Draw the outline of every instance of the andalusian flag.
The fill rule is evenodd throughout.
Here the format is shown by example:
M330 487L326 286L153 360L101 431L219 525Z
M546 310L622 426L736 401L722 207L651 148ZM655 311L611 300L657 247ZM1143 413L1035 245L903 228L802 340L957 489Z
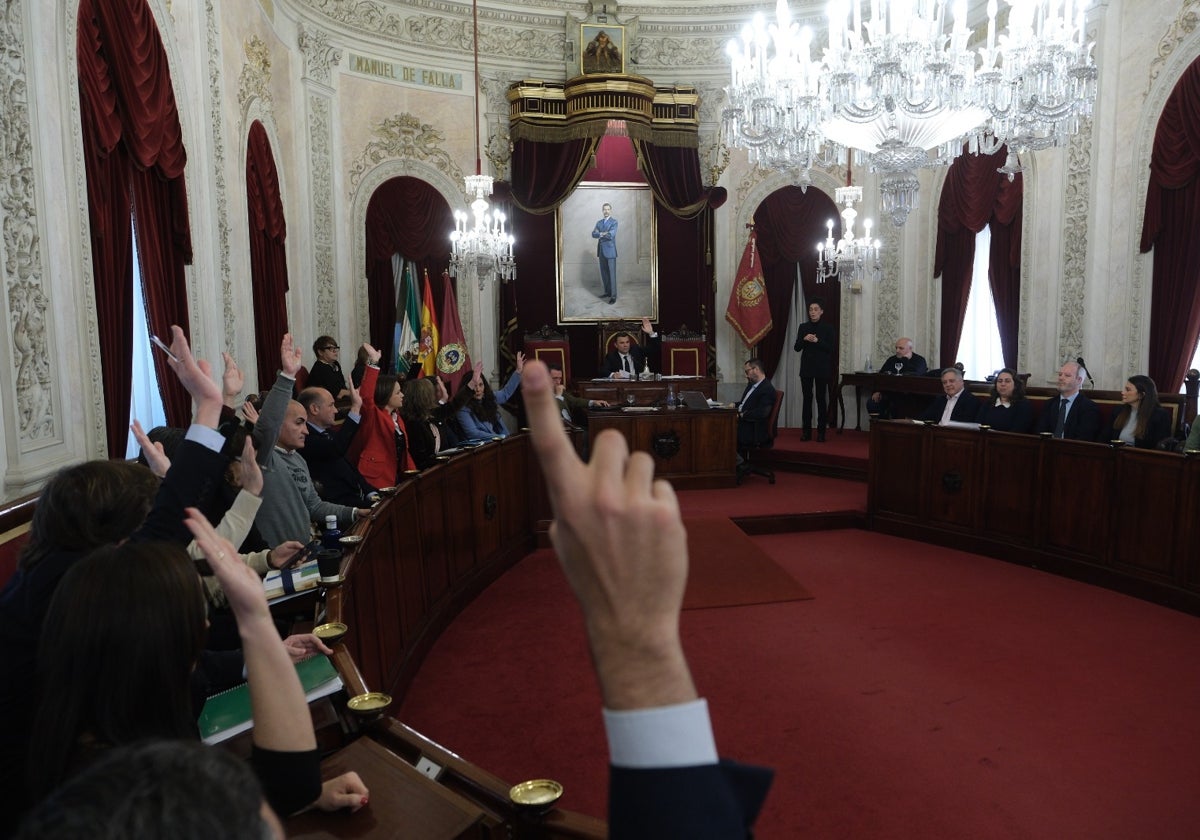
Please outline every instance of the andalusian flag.
M396 362L395 369L399 374L407 371L410 359L415 359L419 354L419 333L421 321L420 295L417 289L417 282L413 272L413 262L406 262L403 281L397 308L398 334L395 344Z
M433 376L436 372L436 363L439 344L439 337L436 313L433 300L431 285L426 271L424 275L422 303L420 322L421 328L419 362L422 369L421 376Z
M761 268L761 262L756 253L756 234L751 230L734 282L726 313L726 320L732 325L748 348L752 348L771 331L773 324L768 302L764 277Z

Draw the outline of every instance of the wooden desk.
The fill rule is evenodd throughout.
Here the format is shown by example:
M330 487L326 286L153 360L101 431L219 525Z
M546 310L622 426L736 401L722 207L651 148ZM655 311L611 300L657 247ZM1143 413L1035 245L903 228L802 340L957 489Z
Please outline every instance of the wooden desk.
M716 399L716 379L708 377L678 378L646 381L601 379L584 380L577 383L575 390L579 397L592 400L605 400L614 405L626 405L626 396L633 394L635 406L665 405L668 386L674 385L677 397L683 391L699 391L710 399Z
M934 427L903 421L880 421L871 424L868 513L872 530L979 553L1079 579L1200 615L1200 561L1194 549L1200 539L1200 457L1030 435Z
M905 418L917 415L926 407L932 398L944 394L939 376L911 375L899 376L880 373L853 372L842 375L837 392L837 397L841 411L840 429L845 428L844 389L851 386L855 387L856 411L856 431L861 431L862 397L877 392L886 392L893 395L891 408L893 418ZM967 390L974 390L972 386L981 386L985 389L990 388L990 383L971 381L967 380Z
M689 410L685 408L663 409L652 411L590 411L588 415L591 438L605 429L616 429L624 435L632 450L648 452L654 458L656 477L668 479L676 489L705 489L735 486L737 411L730 409Z

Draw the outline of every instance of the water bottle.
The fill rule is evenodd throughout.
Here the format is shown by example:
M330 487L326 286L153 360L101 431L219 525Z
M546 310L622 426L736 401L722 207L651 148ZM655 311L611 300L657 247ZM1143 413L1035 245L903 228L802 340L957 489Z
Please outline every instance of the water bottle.
M324 532L322 538L322 544L325 549L341 549L340 541L342 534L335 515L328 515L325 519L325 523Z
M674 384L669 384L667 392L666 403L668 409L674 409L676 406L676 398Z
M871 364L871 360L868 354L864 363L863 372L871 372L873 369Z

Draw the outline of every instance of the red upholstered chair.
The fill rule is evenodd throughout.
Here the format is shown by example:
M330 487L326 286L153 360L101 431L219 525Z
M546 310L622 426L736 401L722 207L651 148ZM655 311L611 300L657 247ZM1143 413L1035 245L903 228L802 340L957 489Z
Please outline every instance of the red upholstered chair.
M600 343L598 359L598 363L602 364L608 353L614 349L617 336L623 333L628 333L638 345L645 347L645 338L640 321L618 321L598 322L598 332Z
M662 373L666 375L703 377L708 375L707 342L703 334L689 330L685 324L678 330L664 335L662 345Z
M524 334L523 347L527 359L542 361L548 365L555 364L562 368L566 382L572 382L570 348L568 337L564 334L551 329L548 325L544 325L536 332Z

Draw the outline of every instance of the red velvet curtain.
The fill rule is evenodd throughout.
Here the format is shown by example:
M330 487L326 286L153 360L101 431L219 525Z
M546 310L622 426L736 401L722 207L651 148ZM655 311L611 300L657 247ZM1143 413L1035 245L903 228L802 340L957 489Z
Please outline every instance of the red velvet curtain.
M1152 154L1140 252L1154 249L1149 362L1149 375L1164 393L1178 392L1200 333L1200 237L1196 234L1200 221L1200 190L1196 181L1200 168L1200 60L1195 61L1183 73L1167 101L1158 122Z
M995 303L1005 365L1015 366L1019 323L1020 277L1020 235L1023 188L1022 176L1018 174L1013 182L996 170L1006 162L1007 146L991 155L961 155L950 167L940 198L934 276L942 277L942 322L940 336L941 367L952 366L955 361L962 332L972 277L976 235L987 225L991 226L992 242L989 258L989 279Z
M841 235L841 220L834 202L827 194L813 187L803 192L799 187L789 186L771 193L756 209L754 217L758 248L774 327L757 346L756 351L765 366L768 377L772 376L785 349L790 351L796 338L786 334L795 281L797 262L800 266L805 298L821 297L824 301L824 320L837 328L840 322L840 283L835 279L819 285L816 281L817 244L827 237L827 221L833 218L835 239ZM839 370L840 347L832 362L834 371Z
M549 214L564 201L581 181L591 165L599 142L599 138L584 138L561 143L550 143L519 139L514 144L510 168L511 174L510 192L512 202L523 211L536 215Z
M422 180L407 176L389 179L375 190L368 205L366 220L366 272L368 287L370 341L388 360L393 358L391 351L396 320L396 293L391 260L397 252L414 263L414 274L421 283L426 272L434 284L448 266L450 249L449 235L454 228L453 214L450 207L438 191Z
M246 180L253 308L255 325L258 381L261 387L273 381L278 365L278 348L288 327L285 295L289 288L286 258L286 223L279 187L279 179L269 138L261 122L256 120L251 125L248 137L246 168Z
M707 208L718 208L726 202L727 191L722 187L705 188L703 184L697 148L659 146L647 141L633 140L641 168L657 200L673 214L681 218L690 219L697 217Z
M122 456L127 435L132 357L132 221L135 216L138 252L150 331L167 339L172 323L189 330L183 266L192 260L184 172L186 157L166 58L156 24L145 0L81 0L78 11L77 54L94 273L109 455ZM190 415L189 397L167 366L165 356L155 354L156 372L169 424L186 425Z

